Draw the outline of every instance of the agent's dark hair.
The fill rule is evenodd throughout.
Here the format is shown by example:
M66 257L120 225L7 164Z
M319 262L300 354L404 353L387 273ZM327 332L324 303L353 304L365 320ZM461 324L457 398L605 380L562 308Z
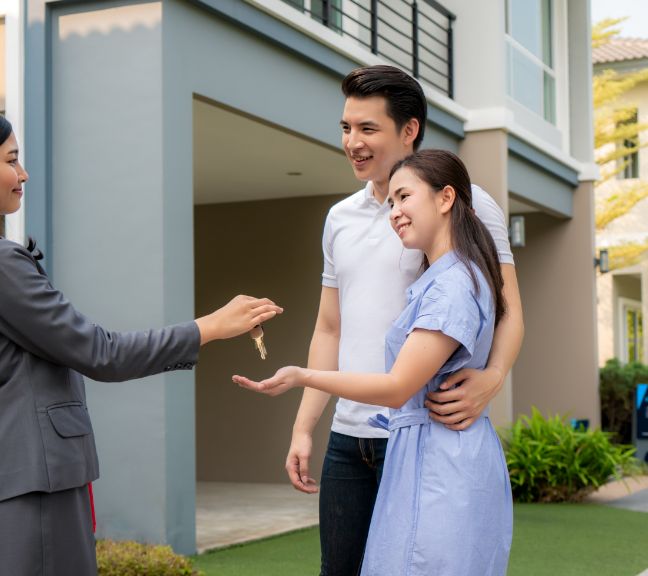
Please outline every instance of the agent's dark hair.
M395 123L399 132L413 117L419 122L419 131L413 144L414 150L418 150L424 136L427 113L427 101L420 85L414 78L396 67L384 65L374 65L355 69L346 76L342 83L342 91L345 97L365 98L375 96L385 97L387 114Z
M4 143L10 136L14 132L11 123L2 115L0 115L0 145L4 144ZM35 240L30 236L26 247L32 254L35 260L42 260L44 256L41 251L37 248Z
M4 144L4 143L9 137L12 134L13 130L11 123L2 115L0 115L0 145Z
M489 231L476 215L472 207L472 195L471 184L468 172L462 161L454 154L448 151L436 149L430 149L417 152L398 162L391 170L390 179L400 168L410 168L437 193L450 185L455 191L455 200L451 210L451 239L453 248L459 259L468 269L477 293L479 286L473 265L477 266L487 281L491 290L495 306L495 323L499 322L506 310L503 294L503 280L495 243Z

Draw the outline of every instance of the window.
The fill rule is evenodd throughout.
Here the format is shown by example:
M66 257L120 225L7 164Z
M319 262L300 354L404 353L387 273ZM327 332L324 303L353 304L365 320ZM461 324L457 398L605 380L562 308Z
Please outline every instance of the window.
M643 362L643 318L641 302L622 298L620 299L621 315L621 360L626 363L634 361Z
M338 32L342 32L342 0L285 0L283 1L302 11L309 13L312 18Z
M618 175L618 179L634 179L639 178L639 163L638 136L623 140L621 147L631 152L630 153L622 157L619 162L624 167ZM633 115L624 122L619 125L620 128L624 125L635 124L638 122L638 115L636 109Z
M552 0L507 0L506 7L507 73L507 91L511 97L524 106L535 112L549 122L556 124L556 77L554 69L553 38L553 9Z

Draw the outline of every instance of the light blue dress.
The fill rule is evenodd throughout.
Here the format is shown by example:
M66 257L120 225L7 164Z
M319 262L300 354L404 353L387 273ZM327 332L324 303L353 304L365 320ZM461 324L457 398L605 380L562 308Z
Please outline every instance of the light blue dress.
M370 527L361 576L504 576L506 572L512 535L512 496L503 450L486 412L466 431L454 432L431 420L424 406L425 393L436 390L446 376L464 367L481 369L486 365L493 337L495 314L490 288L480 271L474 267L480 289L476 292L467 267L459 261L454 252L449 252L436 261L408 290L408 304L386 336L386 369L390 370L408 335L416 328L439 331L458 341L461 345L432 380L397 410L391 410L389 420L380 415L372 423L388 428L390 432L384 470Z

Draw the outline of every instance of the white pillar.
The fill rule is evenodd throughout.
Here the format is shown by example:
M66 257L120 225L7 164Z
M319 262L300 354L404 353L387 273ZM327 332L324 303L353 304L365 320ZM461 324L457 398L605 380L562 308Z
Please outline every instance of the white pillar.
M0 15L4 15L5 19L6 43L5 57L6 83L6 115L12 124L15 133L21 148L21 162L26 165L24 154L25 147L22 137L24 133L24 118L23 114L24 104L23 93L24 83L24 14L23 3L19 0L0 0ZM23 243L25 235L25 224L24 209L22 206L19 211L6 217L6 235L8 239Z

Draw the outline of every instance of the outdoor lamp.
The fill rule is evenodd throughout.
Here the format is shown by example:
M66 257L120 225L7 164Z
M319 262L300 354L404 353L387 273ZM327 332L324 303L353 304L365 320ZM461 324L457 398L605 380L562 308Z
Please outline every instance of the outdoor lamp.
M599 257L594 259L594 266L599 268L600 273L603 274L609 272L609 255L607 249L599 249Z
M525 220L524 216L520 215L515 215L510 217L510 224L509 231L510 241L511 247L525 247Z

